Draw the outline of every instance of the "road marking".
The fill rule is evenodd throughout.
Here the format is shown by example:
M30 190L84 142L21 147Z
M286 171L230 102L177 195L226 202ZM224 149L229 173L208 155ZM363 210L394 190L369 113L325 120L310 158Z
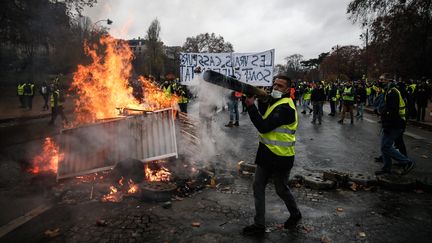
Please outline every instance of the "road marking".
M42 205L32 210L24 215L19 217L0 227L0 238L4 236L15 229L27 222L46 211L52 207L52 206L53 205L50 204L46 205Z
M422 140L426 139L425 138L414 134L410 132L404 132L404 134L411 137L415 139Z
M371 123L377 123L377 121L369 119L364 117L363 119Z

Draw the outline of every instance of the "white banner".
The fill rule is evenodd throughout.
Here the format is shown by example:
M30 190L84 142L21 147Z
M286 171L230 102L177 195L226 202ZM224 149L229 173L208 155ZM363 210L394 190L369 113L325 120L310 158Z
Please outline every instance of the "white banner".
M245 83L256 86L271 86L272 84L274 60L274 49L258 53L180 53L180 82L184 85L190 85L195 75L201 75L204 71L209 69L228 76L234 75L239 80ZM202 73L200 74L194 73L195 69L200 69Z

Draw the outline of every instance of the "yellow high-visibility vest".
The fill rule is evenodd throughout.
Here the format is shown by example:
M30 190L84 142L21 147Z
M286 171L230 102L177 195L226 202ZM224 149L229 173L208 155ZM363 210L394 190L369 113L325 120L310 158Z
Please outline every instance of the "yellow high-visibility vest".
M279 156L295 156L295 143L296 139L295 134L297 127L298 123L297 112L294 104L291 98L282 98L276 102L272 105L268 107L263 117L264 121L278 105L284 104L288 104L295 112L295 120L293 123L286 125L282 125L271 131L263 134L259 134L260 138L260 142L270 149L273 153Z
M305 91L303 98L303 100L310 100L311 98L311 92L312 92L310 88L306 88Z
M390 89L390 91L394 91L398 94L399 98L399 116L404 120L406 120L406 116L405 118L406 113L405 102L402 97L400 91L396 88L394 87Z
M54 93L57 97L57 106L61 106L62 104L62 102L60 100L60 94L59 90L55 90L57 91L52 92L50 96L50 101L51 107L55 107Z
M24 93L24 85L26 84L18 84L17 89L18 96L19 95L23 95Z
M348 93L351 93L352 87L346 88L346 87L344 88L343 97L342 97L344 101L354 101L354 95L350 94L352 95L348 95Z

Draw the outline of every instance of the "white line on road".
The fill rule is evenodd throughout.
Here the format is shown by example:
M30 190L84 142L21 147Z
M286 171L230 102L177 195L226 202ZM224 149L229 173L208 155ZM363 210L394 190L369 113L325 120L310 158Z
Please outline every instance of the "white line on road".
M405 130L404 134L411 137L415 139L422 140L426 139L425 138L414 134L410 132L406 132Z
M24 215L13 220L6 224L1 227L0 228L0 238L7 234L13 230L27 222L37 216L44 212L52 207L52 206L53 205L50 204L46 205L42 205L32 210Z
M363 119L371 123L377 123L377 121L369 119L364 117Z

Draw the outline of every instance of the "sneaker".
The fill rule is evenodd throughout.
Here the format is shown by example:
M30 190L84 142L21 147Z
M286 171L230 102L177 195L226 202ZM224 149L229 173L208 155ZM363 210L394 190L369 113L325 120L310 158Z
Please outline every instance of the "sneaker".
M343 120L339 120L338 122L339 124L343 124Z
M255 224L252 224L252 225L244 227L243 230L243 234L246 235L263 235L265 232L265 228L264 226L260 226Z
M380 175L391 174L391 172L387 170L378 170L380 171L375 171L375 175L378 175L376 176Z
M299 211L298 214L295 214L291 215L288 219L284 224L284 228L287 229L297 225L297 224L300 220L302 217L301 213Z
M239 122L237 120L233 125L238 127L239 126Z
M306 114L306 111L304 110L300 113L305 114Z
M403 168L402 175L404 175L410 172L415 166L415 162L413 161L409 161Z
M309 112L309 114L313 112L313 110L312 108Z

